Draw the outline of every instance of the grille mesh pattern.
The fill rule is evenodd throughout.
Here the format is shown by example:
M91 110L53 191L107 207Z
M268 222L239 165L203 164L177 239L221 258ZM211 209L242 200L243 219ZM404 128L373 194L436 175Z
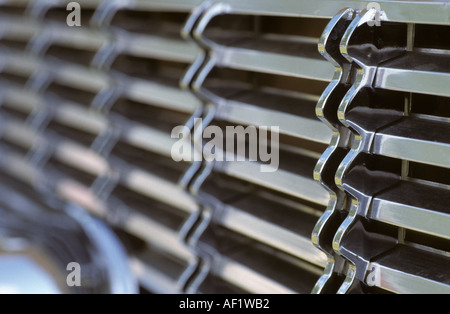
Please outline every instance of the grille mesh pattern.
M81 206L112 224L129 248L132 266L144 290L157 293L305 293L450 292L449 246L450 162L448 35L449 31L448 8L429 4L382 1L382 26L367 26L378 14L363 1L336 1L325 6L322 1L300 1L283 5L278 1L79 1L82 9L82 27L67 27L66 1L16 1L1 1L0 64L1 119L0 168L6 180L36 188L45 196L54 195ZM171 154L176 139L170 137L173 128L182 125L193 134L191 148L201 154L205 144L198 135L208 126L256 126L260 132L266 127L279 126L278 132L270 128L269 137L279 139L280 167L276 172L260 172L263 161L173 161Z

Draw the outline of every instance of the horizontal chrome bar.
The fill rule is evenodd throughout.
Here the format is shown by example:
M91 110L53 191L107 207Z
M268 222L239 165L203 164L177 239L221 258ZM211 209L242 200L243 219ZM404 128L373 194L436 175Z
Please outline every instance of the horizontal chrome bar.
M250 0L246 1L234 0L224 0L223 2L230 6L230 11L237 14L267 15L282 16L305 17L325 18L330 19L338 12L345 8L352 8L356 10L360 10L367 9L369 3L374 2L369 0L340 0L336 1L332 0L320 0L316 1L302 0L297 1L287 0L276 1L266 0ZM425 2L418 0L396 1L382 0L377 2L386 15L386 20L396 22L408 23L447 24L450 22L450 10L447 1L439 1Z
M217 119L221 119L240 124L259 126L279 126L280 133L305 139L325 144L327 144L331 141L332 133L328 127L319 121L300 116L273 110L263 108L258 106L237 101L229 100L225 100L218 104L216 115Z
M329 199L329 194L323 187L311 178L304 177L290 172L279 169L275 172L261 172L259 163L247 161L243 161L241 162L219 162L220 166L218 170L234 177L254 183L286 194L305 199L314 203L327 206Z
M139 280L141 285L148 290L158 294L171 293L180 293L180 291L176 280L167 276L158 269L151 265L147 264L143 261L136 257L131 257L130 262L131 268L133 272Z
M429 210L425 208L378 198L378 197L373 200L369 218L395 225L400 227L418 231L446 239L450 239L450 231L448 227L450 222L450 214L446 213Z
M262 294L270 293L281 294L294 294L296 292L282 285L275 280L267 277L250 268L228 258L221 256L219 261L214 264L212 272L217 276L234 285L242 289L251 293Z
M176 87L166 85L154 82L141 80L134 80L130 82L126 82L120 79L118 83L124 86L126 96L131 100L155 106L160 105L161 107L188 113L193 113L202 103L188 91L182 90Z
M366 280L370 285L379 287L392 292L407 294L411 293L428 294L445 294L450 293L450 285L448 279L441 275L448 270L449 257L436 254L411 247L399 246L390 252L391 254L382 257L369 264L368 268L370 272Z
M398 91L412 92L450 97L450 92L448 88L450 82L450 73L445 72L416 70L410 68L406 69L393 68L382 65L377 71L377 76L374 83L374 87Z
M318 80L323 81L329 81L333 78L334 70L333 66L325 60L314 58L310 58L299 56L291 56L287 55L247 49L226 47L219 52L220 56L218 63L221 66L236 69L273 74Z
M170 182L155 175L136 168L126 170L121 179L122 184L128 188L138 193L187 212L190 213L198 209L198 206L192 196L174 183Z
M200 50L191 42L180 39L167 38L162 36L152 35L140 35L120 32L116 34L116 49L119 49L119 52L138 57L149 58L155 58L161 60L174 61L179 62L192 63L195 59Z
M270 222L249 214L232 206L226 206L220 217L220 224L229 229L250 237L274 247L318 266L325 267L327 260L325 254L315 248L311 242L310 238L306 238Z
M414 118L406 118L379 131L375 136L372 151L373 153L432 165L443 167L450 168L450 141L446 135L450 128L447 123L430 120ZM423 130L427 130L427 134L422 134Z
M130 233L140 238L153 246L182 260L187 262L195 257L193 254L181 240L176 230L169 229L169 228L162 224L158 223L147 216L133 211L131 209L126 218L121 223L122 228L123 228Z

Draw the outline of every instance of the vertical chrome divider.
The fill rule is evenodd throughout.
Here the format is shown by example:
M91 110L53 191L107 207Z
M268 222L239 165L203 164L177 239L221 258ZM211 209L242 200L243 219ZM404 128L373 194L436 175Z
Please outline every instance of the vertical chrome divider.
M342 220L342 211L345 206L346 194L337 187L334 181L334 176L341 161L348 152L349 132L338 120L336 113L341 100L351 85L353 67L351 63L342 56L339 51L339 45L344 33L354 17L355 13L353 9L347 8L339 12L330 22L327 26L319 41L319 52L336 67L333 79L322 94L316 107L316 113L319 119L327 125L334 133L330 144L319 160L314 170L314 179L322 184L330 194L330 201L325 211L316 224L312 234L312 241L314 245L327 254L328 260L326 268L313 289L312 293L328 293L335 292L340 283L339 275L341 275L344 262L340 256L335 254L332 248L331 237L336 231Z
M25 51L28 54L39 59L39 69L31 75L25 85L25 88L33 91L38 94L42 95L54 79L54 74L45 67L41 58L47 49L51 44L52 39L49 33L45 32L35 34L27 44ZM49 145L41 143L37 145L34 142L33 145L28 151L26 155L26 162L38 172L42 171L54 152ZM34 132L39 135L43 133L52 119L53 118L52 103L45 105L44 110L38 110L38 112L31 112L27 118L26 123ZM44 2L31 2L27 8L26 13L33 20L43 22L45 13L56 3L53 1L46 1ZM46 192L51 191L55 188L52 183L52 180L46 179L36 183L33 187L41 192ZM45 179L42 175L41 179Z
M190 227L185 240L187 244L195 253L200 259L199 266L194 275L189 281L186 286L187 293L196 293L199 287L210 271L212 266L213 258L215 254L214 249L206 247L200 247L198 242L203 233L209 225L218 207L222 206L220 202L213 198L200 192L201 186L211 173L215 165L215 161L208 161L203 158L203 132L214 119L216 112L215 97L202 88L204 81L216 64L218 50L215 44L204 37L203 33L211 20L215 17L229 11L229 7L221 3L214 3L207 0L194 10L182 31L182 36L192 41L199 46L200 51L195 61L187 71L180 83L180 86L185 89L189 89L202 103L202 122L201 126L194 122L192 126L194 134L193 135L194 157L198 157L203 161L195 163L188 171L194 173L191 181L188 187L189 192L193 195L199 204L199 210L190 222L193 222Z
M194 96L198 97L198 95L193 91L192 86L194 80L199 71L201 71L203 64L207 58L207 53L201 46L194 61L187 69L179 83L181 89L190 91ZM191 42L196 45L198 45L197 41L194 39L192 34L198 22L205 10L207 10L211 4L209 1L205 1L197 7L193 9L180 32L181 37L187 41ZM180 183L184 188L189 189L189 186L197 173L199 172L202 164L201 157L198 161L198 155L197 147L195 147L197 134L194 133L191 144L193 148L193 165L188 169L183 177L180 181ZM203 105L198 108L186 123L186 125L190 132L199 131L196 127L196 118L201 118L205 115L207 115L207 110L201 99L200 99ZM201 156L201 147L200 149L200 158Z
M363 186L354 186L354 182L349 182L348 175L352 169L361 165L362 154L371 152L374 137L378 129L402 118L402 115L390 115L386 117L386 113L382 110L372 114L372 119L363 125L353 120L350 111L355 108L361 106L358 97L364 88L372 88L379 64L402 54L404 49L392 49L383 54L379 47L373 54L366 54L356 50L360 50L364 47L352 47L353 42L357 40L356 35L362 26L375 19L379 12L375 9L368 9L359 13L349 26L340 44L340 51L343 56L356 67L356 74L353 85L347 93L339 106L337 114L339 119L352 133L351 149L339 166L335 176L336 185L347 194L348 202L348 214L338 229L333 240L333 249L349 262L345 280L339 289L337 293L350 293L359 290L358 282L364 282L368 269L370 259L390 249L395 243L380 240L380 246L375 248L369 247L362 251L355 252L353 248L347 246L346 240L352 231L358 231L358 223L362 217L366 217L371 205L373 196L396 183L398 179L393 175L380 183ZM358 246L365 246L362 238Z
M127 5L129 1L104 1L99 4L90 20L90 26L108 35L108 41L103 44L96 53L91 62L90 66L101 72L108 72L113 61L118 56L115 54L116 48L116 44L115 39L108 29L111 20L116 12L121 8ZM120 138L121 132L119 125L115 123L108 118L108 126L104 133L99 134L92 144L91 149L95 151L109 162L109 155ZM98 93L90 105L90 110L107 114L113 105L123 93L123 87L118 84L113 76L111 85ZM120 176L120 172L114 169L109 169L108 173L104 176L98 177L91 186L91 188L99 200L105 204L109 202L111 194L119 182ZM105 219L114 226L120 223L121 217L126 217L128 213L125 206L117 206L115 212L108 208Z

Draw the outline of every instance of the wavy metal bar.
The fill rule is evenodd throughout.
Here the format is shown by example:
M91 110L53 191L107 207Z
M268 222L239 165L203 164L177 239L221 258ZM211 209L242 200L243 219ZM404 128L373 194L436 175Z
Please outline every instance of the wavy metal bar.
M227 100L215 94L203 87L204 82L214 67L228 67L228 63L224 63L225 57L224 52L228 51L228 47L217 44L212 40L203 35L207 27L214 18L219 15L233 13L227 3L217 3L212 5L205 5L205 10L201 15L200 20L195 24L188 21L189 28L183 33L190 35L204 51L202 65L198 68L196 63L193 68L189 69L186 81L183 85L190 88L198 97L204 101L206 109L210 106L208 113L209 118L220 118L220 108L230 107L232 103L227 103ZM191 246L195 247L199 245L198 240L202 233L214 219L219 224L223 223L218 218L224 210L224 205L218 200L210 196L199 191L201 186L213 170L220 171L233 175L231 166L227 171L224 164L215 166L214 162L205 162L201 171L191 187L191 191L196 194L204 205L204 210L195 233L195 240L190 239ZM199 250L206 260L204 265L190 287L190 291L195 291L201 284L208 274L218 262L216 257L218 253L211 248L202 246ZM258 181L258 175L246 173L236 168L235 175L239 174L244 175L243 179L254 182L258 184L265 183ZM323 197L321 193L319 197L313 197L311 201L323 203L328 201L328 197ZM317 254L315 261L322 266L323 262L322 255ZM202 123L205 128L211 121ZM236 102L236 108L242 106ZM252 179L244 176L249 174ZM286 180L286 182L293 182L293 180Z
M181 227L180 236L182 240L197 257L197 263L195 268L185 272L180 279L182 284L183 290L188 293L196 293L203 281L210 272L216 252L212 252L207 248L199 247L199 240L211 221L211 204L217 204L216 201L209 198L205 199L199 192L201 186L210 174L214 166L213 162L207 162L202 158L198 162L196 156L202 156L203 146L202 134L205 129L211 122L215 115L215 107L205 101L204 98L199 96L198 92L193 86L197 76L203 71L203 68L208 61L209 51L203 47L194 34L195 30L203 20L206 13L211 9L212 3L209 1L204 1L190 11L191 12L180 32L181 37L186 41L191 43L197 47L196 56L190 64L180 81L179 85L181 89L191 92L199 101L200 105L192 117L187 121L186 125L193 136L191 145L194 151L193 155L194 159L191 166L186 172L179 183L192 195L199 205L198 210L194 211ZM196 118L201 118L202 123L200 128L196 122Z
M336 187L334 180L334 175L338 166L348 151L348 130L338 121L336 116L337 108L343 96L350 87L352 67L351 63L339 54L339 45L344 33L354 17L355 13L353 9L348 8L339 12L330 22L327 26L319 41L319 52L330 62L335 66L334 78L322 94L316 107L316 113L319 119L333 131L333 136L329 146L319 160L314 170L314 179L322 184L330 194L330 200L327 208L316 224L312 234L312 243L328 255L328 264L323 274L313 289L312 293L327 293L336 288L339 280L338 276L343 266L340 256L336 256L331 244L331 235L335 234L337 228L342 221L341 212L346 200L346 194Z
M364 154L370 152L377 129L402 118L402 114L394 114L390 111L382 110L374 110L371 114L373 118L362 125L352 118L361 111L365 113L365 109L360 109L361 104L358 98L363 89L372 87L377 70L379 64L402 54L406 49L400 47L396 48L388 47L385 52L371 44L367 47L354 47L363 25L374 20L377 13L376 8L360 12L348 28L340 44L340 52L349 62L353 62L357 67L354 83L343 99L338 109L338 117L342 124L348 127L353 133L352 147L339 166L335 176L336 185L348 195L349 209L347 217L339 227L333 240L333 249L345 258L350 261L345 281L338 291L340 293L348 293L356 289L359 281L364 281L367 272L370 259L389 249L392 243L383 244L382 241L375 247L362 251L348 246L346 240L351 232L358 233L362 227L359 219L366 216L371 203L373 195L397 183L399 178L395 176L377 181L378 185L374 183L359 187L352 182L352 172L368 175L368 170L359 168L363 162ZM369 49L374 52L370 54L359 51L359 49Z

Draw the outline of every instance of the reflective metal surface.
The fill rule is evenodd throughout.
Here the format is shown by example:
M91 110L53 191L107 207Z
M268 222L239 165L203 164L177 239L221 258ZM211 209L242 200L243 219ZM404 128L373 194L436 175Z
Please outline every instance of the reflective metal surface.
M137 293L137 287L134 275L131 273L125 251L117 238L106 225L90 216L82 209L74 205L68 205L54 200L52 205L45 204L41 195L25 187L3 179L0 187L2 220L0 224L0 254L1 276L0 293L16 294L107 293L123 294ZM72 279L70 275L74 268L68 267L74 263L78 264L80 277L77 285L71 285Z
M449 217L450 163L449 41L450 7L446 1L378 1L380 12L370 1L250 0L128 0L80 1L82 27L67 27L65 1L0 0L0 176L1 210L8 214L0 222L0 292L36 292L36 288L16 277L1 277L4 268L41 282L40 292L136 292L135 276L143 292L160 293L448 293L450 285ZM266 161L254 160L228 146L215 153L245 161L190 160L191 153L178 151L174 161L172 129L181 126L191 135L187 143L196 156L202 154L207 143L202 136L207 127L252 126L279 140L279 147L263 142L263 149L279 149L279 169L274 172L260 172ZM84 255L92 284L79 290L67 287L65 265ZM47 252L55 240L77 246L69 251L66 246ZM98 247L94 257L84 251L80 242ZM74 228L62 228L46 215L63 220ZM116 231L127 250L126 257L111 230ZM42 242L29 234L38 233ZM111 266L105 260L118 261Z
M325 56L337 65L336 80L322 96L324 103L319 102L318 111L320 117L335 130L335 139L317 166L317 178L334 193L327 212L319 221L312 239L318 247L328 251L330 255L330 265L316 287L317 292L328 291L330 285L335 285L338 277L346 276L336 292L343 293L358 293L372 291L373 287L396 293L448 293L448 243L445 227L448 214L448 203L444 195L448 195L448 186L437 173L450 166L445 150L448 146L448 135L445 129L448 125L447 113L430 110L426 116L420 112L431 97L415 93L440 96L446 95L445 88L429 81L421 83L418 69L431 69L445 77L446 67L439 67L439 58L446 58L446 50L434 50L432 58L428 47L419 47L425 36L415 25L383 22L378 26L372 27L366 22L373 21L378 11L374 9L357 12L344 30L335 20L330 23L331 31L325 31L323 43L318 46ZM325 113L330 106L340 120L327 119ZM339 81L346 84L338 99L331 97L338 92ZM348 20L350 13L346 10L334 19ZM430 166L439 166L442 170L430 168L428 174L418 174ZM322 242L328 241L333 231L332 250ZM408 71L408 78L402 78L400 67ZM335 175L326 179L327 171ZM404 90L396 87L404 83ZM429 41L428 45L440 45ZM333 44L330 39L338 41Z

